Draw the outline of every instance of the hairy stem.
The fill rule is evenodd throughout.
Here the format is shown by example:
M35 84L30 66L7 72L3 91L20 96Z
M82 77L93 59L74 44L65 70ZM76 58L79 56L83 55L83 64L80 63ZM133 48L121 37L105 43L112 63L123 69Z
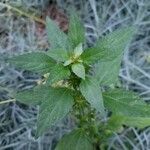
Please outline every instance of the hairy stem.
M77 115L75 115L79 121L78 123L78 127L83 128L84 128L87 133L89 136L89 137L93 139L93 144L94 144L96 148L98 144L99 145L100 138L99 134L98 127L96 119L96 115L95 111L91 109L90 105L87 103L86 102L82 96L80 95L79 91L75 93L78 93L76 98L75 99L75 112L78 112Z

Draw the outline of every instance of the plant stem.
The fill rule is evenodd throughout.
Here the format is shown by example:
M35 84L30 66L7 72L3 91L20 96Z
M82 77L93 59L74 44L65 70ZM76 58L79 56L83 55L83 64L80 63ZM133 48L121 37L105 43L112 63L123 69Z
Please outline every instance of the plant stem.
M3 104L10 103L11 102L15 102L17 100L13 99L9 99L9 100L2 101L1 100L0 105Z
M97 148L99 144L100 139L99 134L96 118L96 113L86 101L79 90L79 88L80 80L73 75L75 74L72 74L71 82L73 87L75 91L74 93L75 93L74 97L75 103L74 111L77 112L77 116L75 113L75 117L78 119L79 123L78 121L78 126L79 128L83 128L86 132L86 133L93 141L94 146L95 144L95 148Z
M35 21L45 25L47 23L42 19L41 18L34 16L36 15L30 14L28 13L19 9L8 4L7 4L0 2L0 6L6 7L7 8L18 13L23 16L27 17L33 20L35 20Z

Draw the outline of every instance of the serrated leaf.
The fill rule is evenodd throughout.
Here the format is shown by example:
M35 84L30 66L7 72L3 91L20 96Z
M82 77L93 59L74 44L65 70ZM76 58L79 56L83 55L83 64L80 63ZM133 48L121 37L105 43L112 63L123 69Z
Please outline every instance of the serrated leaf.
M16 93L15 96L16 100L22 103L29 105L35 105L40 104L48 93L49 92L49 88L48 88L44 86L38 86L33 89L28 90Z
M135 127L140 128L144 128L150 126L150 117L124 117L124 125Z
M13 64L17 67L32 71L38 72L41 73L48 73L52 67L53 67L55 63L54 60L52 60L49 56L44 53L40 52L31 52L33 53L28 53L17 56L15 56L9 59L8 62Z
M61 80L66 79L69 77L71 73L70 72L69 68L65 67L64 66L60 64L57 64L51 69L50 74L47 81L47 84L52 84Z
M70 18L69 30L68 35L68 36L70 40L73 44L74 49L79 43L84 43L85 39L85 35L84 28L78 17L75 13L73 13Z
M46 20L46 24L48 36L49 43L51 44L51 48L54 52L54 53L53 55L52 51L50 51L48 52L50 56L56 60L56 58L59 62L60 58L61 57L62 57L61 59L63 58L64 60L67 55L69 59L69 54L72 49L72 47L70 43L66 34L59 29L59 28L54 21L53 21L49 18L47 16ZM62 56L61 52L64 53ZM58 53L55 53L55 49L56 51Z
M104 86L108 85L108 86L112 84L116 84L118 81L119 72L121 63L121 60L122 56L119 56L117 57L111 61L101 62L100 60L99 62L95 64L94 69L94 73L95 73L93 77L94 78L96 78L98 82L102 85L106 85Z
M150 117L134 117L119 115L113 115L113 116L109 118L111 119L109 119L107 127L108 129L114 131L112 132L116 132L122 128L122 125L124 125L132 127L143 128L150 126Z
M71 95L71 91L69 89L61 88L50 88L49 86L49 92L47 94L46 99L43 100L41 106L40 104L40 109L38 117L37 128L37 137L41 135L49 128L54 125L59 121L64 118L71 109L73 105L73 97Z
M91 78L87 78L81 82L80 86L80 90L82 94L85 98L91 105L93 107L99 112L100 112L102 116L105 116L105 112L104 108L103 99L102 95L101 90L98 83L93 79Z
M87 49L84 53L83 52L82 58L87 65L92 64L99 60L103 61L110 60L110 61L119 56L123 53L123 51L127 45L128 45L131 40L133 35L135 32L135 27L126 27L117 30L105 36L101 39L97 41L95 47Z
M149 117L150 115L150 106L149 106L145 103L134 93L130 91L126 91L121 89L113 89L111 90L103 93L104 103L107 109L111 111L115 115L119 115L137 117Z
M85 69L83 65L84 64L78 63L76 63L71 66L73 72L80 78L85 79Z
M88 137L87 137L85 132L84 132L80 129L72 131L70 134L64 136L60 141L56 147L56 149L54 150L94 150L93 146Z

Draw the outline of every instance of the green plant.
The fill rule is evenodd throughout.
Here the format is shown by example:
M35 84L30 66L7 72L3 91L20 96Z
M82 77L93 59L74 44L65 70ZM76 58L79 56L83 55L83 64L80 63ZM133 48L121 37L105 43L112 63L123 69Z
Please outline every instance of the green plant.
M47 17L47 26L48 38L52 49L47 52L33 52L14 57L9 59L9 62L19 67L32 71L39 72L40 74L44 74L42 81L33 89L26 91L16 93L15 98L22 103L28 104L39 105L40 108L38 117L36 138L40 136L49 128L54 125L63 118L70 112L73 117L74 115L77 126L70 134L64 136L57 146L55 150L80 150L84 149L89 150L104 148L107 143L108 139L112 136L114 132L120 132L123 126L123 125L143 128L150 125L150 107L140 99L138 95L130 91L127 91L121 88L117 87L118 82L118 75L124 48L130 42L132 37L135 32L135 27L128 27L122 28L111 33L98 40L94 46L90 48L84 48L85 38L84 33L84 29L80 21L76 15L72 15L70 21L68 36L60 30L58 26Z

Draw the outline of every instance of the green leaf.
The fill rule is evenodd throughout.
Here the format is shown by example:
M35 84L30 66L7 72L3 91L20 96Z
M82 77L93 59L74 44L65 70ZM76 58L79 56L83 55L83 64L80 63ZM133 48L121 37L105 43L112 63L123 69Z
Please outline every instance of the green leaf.
M121 115L112 115L108 120L104 127L106 128L102 130L105 132L102 135L102 140L104 140L100 142L104 143L102 144L107 143L108 146L108 138L112 137L113 134L117 132L118 133L122 132L124 128L123 129L123 125L140 128L144 128L150 126L150 117L133 117Z
M44 53L40 52L31 52L33 53L28 53L10 58L8 61L13 64L17 67L18 67L28 70L37 72L42 73L48 73L52 67L53 67L55 63L49 56Z
M80 129L78 129L73 131L69 134L64 136L60 141L56 147L56 149L54 150L94 150L93 146L88 137L87 137L85 132Z
M52 84L64 79L67 79L70 75L71 74L69 68L65 67L64 66L60 64L57 64L51 69L50 74L47 81L47 84Z
M22 103L29 105L36 105L41 103L44 98L49 92L49 88L48 88L44 86L38 86L32 89L16 93L15 96L16 100Z
M72 71L79 77L85 80L85 69L83 65L83 64L80 63L76 63L71 66L72 67Z
M109 91L103 93L104 103L107 109L111 111L112 111L112 117L109 119L107 127L109 131L110 130L114 132L119 131L123 124L124 125L131 126L135 127L142 128L146 127L150 125L150 117L149 119L150 113L150 106L143 102L138 96L138 95L130 91L126 91L122 89L113 89Z
M113 61L100 62L100 61L96 64L95 65L94 70L95 74L94 74L93 78L96 78L98 82L102 85L108 85L108 86L112 84L116 84L118 82L118 78L121 62L121 58L122 58L119 54L119 56L112 60Z
M105 114L104 108L103 99L102 95L101 90L98 83L93 79L91 78L87 78L81 82L80 86L80 90L82 94L85 98L91 105L93 107L99 112L100 112L103 117Z
M113 115L112 115L107 122L106 129L113 132L110 133L109 131L110 135L112 135L114 132L118 132L122 129L122 125L124 125L124 120L125 120L123 116Z
M73 13L70 18L69 30L68 35L70 40L73 44L74 48L80 43L84 43L85 39L85 35L84 28L78 17L75 13Z
M87 65L92 64L96 62L97 61L102 60L100 61L112 60L117 57L121 55L126 46L128 45L131 40L133 35L135 32L135 27L124 27L122 28L117 30L105 36L96 43L95 47L87 49L84 53L83 52L82 58Z
M53 49L55 50L52 49L48 51L47 50L47 55L48 55L55 60L59 62L63 62L67 60L68 60L69 57L67 52L63 52L65 51L61 49Z
M74 53L74 58L78 58L83 52L83 46L81 42L76 48L75 46Z
M74 101L72 96L71 95L71 91L69 89L61 88L55 88L48 87L49 89L49 91L43 100L41 106L40 104L40 109L38 117L37 128L37 137L43 134L43 132L47 130L49 128L54 125L59 121L64 118L71 109L73 105L73 101Z
M65 61L63 65L66 66L71 65L69 64L73 63L73 59L69 58L71 59L69 59L66 61Z
M116 132L122 128L122 125L126 125L128 126L140 128L144 128L150 126L150 117L134 117L119 115L114 115L111 117L110 118L108 122L107 128L112 131L115 132Z
M149 106L140 99L135 93L128 91L126 91L122 89L113 89L109 91L103 93L104 103L107 109L113 112L114 115L119 115L137 117L149 117L150 115L150 106Z
M144 128L150 126L150 117L124 117L124 124L130 126L140 128Z
M68 54L69 56L69 51L73 49L72 48L67 36L64 32L61 31L54 21L53 21L49 18L48 17L46 18L46 22L48 37L49 42L51 45L51 49L54 51L55 55L54 56L52 51L50 51L48 52L51 57L52 54L52 58L57 59L59 61L60 58L58 58L63 56L64 58L63 59L67 56L69 57ZM56 53L55 53L55 49L58 52ZM65 54L63 55L61 53L61 52Z
M105 56L104 53L104 49L103 49L99 47L91 47L93 48L89 48L85 49L84 53L81 55L81 58L85 64L90 65L95 63L99 60L100 60Z

